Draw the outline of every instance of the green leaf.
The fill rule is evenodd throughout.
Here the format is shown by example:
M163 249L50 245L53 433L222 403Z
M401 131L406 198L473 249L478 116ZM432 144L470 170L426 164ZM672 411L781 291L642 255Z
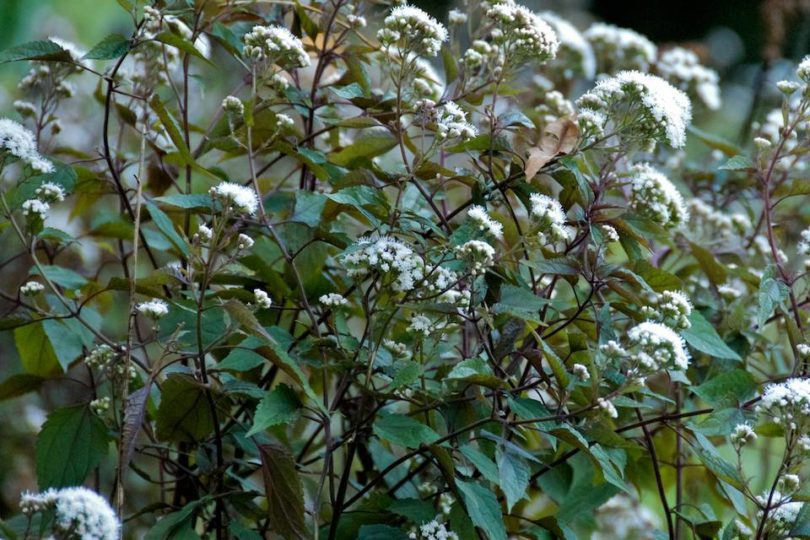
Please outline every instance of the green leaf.
M350 145L336 153L330 154L330 161L338 166L351 167L357 165L364 161L383 154L394 148L397 144L397 138L388 130L384 128L371 128L362 131L359 137Z
M788 295L788 288L783 282L775 278L775 269L771 266L766 269L761 280L758 295L758 299L759 305L757 319L760 330L770 317L774 310Z
M708 250L697 244L690 242L691 251L700 266L706 274L710 281L715 285L719 285L725 283L727 276L726 268L718 262L713 254Z
M59 360L41 322L16 328L14 332L14 338L24 371L30 375L34 375L42 377L48 377L61 372Z
M715 447L702 433L694 433L695 437L699 444L693 446L693 450L707 468L714 476L738 489L743 489L745 482L741 477L735 466L730 463L720 456Z
M361 526L358 535L357 540L408 540L408 535L399 528L380 524L368 524Z
M305 524L305 512L303 490L297 473L295 459L285 447L278 445L263 445L259 447L266 494L268 500L267 509L270 528L286 539L300 539L309 538Z
M736 155L731 157L727 162L719 167L718 168L722 170L749 170L755 168L755 164L751 161L751 159L744 155Z
M205 388L190 375L177 373L173 373L168 376L161 386L161 398L156 417L157 438L162 441L195 442L203 439L214 430L214 419L205 392Z
M144 540L189 540L200 537L193 531L194 515L196 509L208 498L203 499L191 502L178 511L167 515L159 520L144 536Z
M373 430L377 436L394 444L410 448L418 448L423 444L430 444L441 437L434 430L411 417L399 414L390 414L381 417L374 423Z
M537 296L529 288L506 285L501 288L501 296L499 301L493 307L493 312L497 314L507 313L526 321L540 323L539 311L549 302L547 299Z
M505 385L504 381L495 376L490 366L486 360L479 357L475 357L463 361L455 365L446 378L448 380L454 380L467 382L484 386L491 388L499 388Z
M189 246L177 232L171 219L152 202L146 201L146 206L153 221L158 228L179 252L185 255L189 254Z
M500 483L500 478L498 468L494 462L482 452L474 447L470 444L466 444L460 448L460 452L472 463L485 479L495 484Z
M258 405L255 412L253 425L246 435L247 437L263 431L270 427L284 423L288 423L295 418L301 405L295 392L288 385L280 384L271 391L267 393Z
M693 126L689 126L687 129L688 133L696 137L702 142L711 148L719 150L728 156L733 156L742 154L743 150L737 145L727 140L715 135L699 129Z
M165 31L152 38L155 40L178 49L186 53L196 57L204 61L209 65L213 65L195 46L192 42L171 31Z
M715 357L720 358L741 361L740 356L726 344L718 334L712 325L697 311L693 310L689 317L689 320L691 324L690 328L681 331L681 334L689 345L700 351Z
M191 167L195 171L215 180L220 180L217 176L201 166L196 162L183 137L176 121L171 115L156 93L150 101L150 105L157 115L171 140L177 149L180 156L185 164Z
M514 452L511 452L507 449L497 448L496 457L500 479L499 486L506 496L507 504L507 508L510 512L516 503L523 499L529 485L531 470L527 462L521 457Z
M48 265L41 265L42 272L48 279L56 284L61 286L67 290L74 290L82 288L87 282L86 278L74 271L63 267ZM40 274L39 268L32 269L33 274Z
M60 320L51 319L43 321L43 328L51 344L58 344L54 348L55 354L63 370L67 372L70 365L77 358L83 354L85 343L80 332L77 332L77 328L68 326L64 321Z
M241 342L221 361L217 365L217 369L240 372L248 371L257 368L265 363L265 358L254 350L259 347L264 343L261 339L253 336L249 336Z
M0 53L0 64L4 63L27 60L48 61L58 61L72 63L72 58L68 51L64 50L61 46L50 40L40 40L25 43L5 50Z
M700 385L691 389L694 393L713 406L718 408L723 407L734 407L745 401L754 395L757 389L757 384L750 372L740 369L734 369L721 371Z
M13 375L7 379L0 383L0 401L15 398L39 389L47 379L36 375L22 373Z
M485 532L490 540L508 540L504 524L500 505L494 493L482 485L471 481L456 480L456 484L460 491L469 516L474 524Z
M118 58L129 51L131 47L131 39L118 33L114 33L107 36L93 47L84 57L85 59L108 60Z
M152 200L166 205L184 209L211 209L213 205L213 201L210 195L206 194L174 194L155 198Z
M87 476L101 461L106 456L110 439L107 429L103 421L90 411L89 407L81 405L58 409L51 413L43 426L36 443L36 463L38 484L41 490L49 488L81 485Z

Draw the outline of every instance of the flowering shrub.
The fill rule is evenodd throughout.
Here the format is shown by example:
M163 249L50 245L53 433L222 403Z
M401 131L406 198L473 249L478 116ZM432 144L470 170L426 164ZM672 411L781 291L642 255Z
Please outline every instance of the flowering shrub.
M762 98L773 100L741 146L693 126L721 107L720 77L691 49L659 47L637 32L597 22L583 31L556 13L533 11L510 0L469 1L440 21L415 6L357 2L118 2L132 17L131 35L113 34L86 51L57 37L31 42L0 52L0 62L30 62L12 112L0 120L0 228L4 249L0 343L15 369L0 384L0 398L46 408L31 454L36 475L0 509L2 538L322 538L327 539L776 538L810 536L806 460L810 452L810 347L806 335L810 242L806 213L810 56Z

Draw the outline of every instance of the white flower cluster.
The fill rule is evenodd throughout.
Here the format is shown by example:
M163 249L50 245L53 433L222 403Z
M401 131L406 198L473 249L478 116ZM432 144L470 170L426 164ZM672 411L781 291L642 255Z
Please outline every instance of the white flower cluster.
M560 92L555 90L543 93L542 102L534 108L540 114L541 121L545 124L549 124L561 118L572 118L575 114L575 109L573 103L569 100Z
M353 277L363 277L373 272L378 272L389 279L394 290L398 292L406 292L414 289L424 276L424 264L421 258L414 253L412 249L397 239L385 236L376 238L366 237L361 238L350 251L343 256L343 261L347 268L348 274Z
M248 250L253 247L254 243L255 243L253 239L249 236L241 232L237 237L237 249L240 251L244 251Z
M710 238L730 238L735 234L743 237L752 227L750 220L746 215L741 213L727 214L711 206L699 198L693 198L688 202L689 228L693 231L701 233Z
M599 230L605 243L609 243L621 241L619 234L614 227L608 224L601 223L603 224L599 224Z
M229 114L238 117L242 117L244 113L244 105L242 101L238 98L234 96L229 95L224 98L221 105L224 111Z
M21 295L26 296L34 296L40 293L45 289L44 285L38 282L34 281L28 281L20 287L19 291Z
M610 400L600 397L598 397L596 403L597 407L609 417L612 418L618 418L618 411Z
M699 58L693 51L680 47L675 47L661 53L655 67L658 74L676 87L691 95L696 96L705 107L710 110L716 110L720 108L721 102L719 79L717 72L700 64Z
M538 61L545 61L555 57L559 44L556 34L549 24L524 6L508 1L493 4L486 12L486 17L494 22L496 28L491 32L492 41L498 45L500 54L505 62L518 63L531 60Z
M54 171L54 165L42 156L37 149L36 141L33 134L20 124L7 118L2 118L0 121L0 150L4 151L27 164L36 171L42 173L49 173Z
M337 293L329 293L323 295L319 297L319 302L323 305L329 307L335 308L342 307L348 305L348 300L343 296Z
M469 140L477 135L477 128L467 121L467 113L457 105L450 101L441 106L436 113L436 135L439 140L447 143L454 142L458 139L465 141Z
M805 83L810 84L810 56L805 56L798 66L796 72L798 78Z
M768 112L763 122L754 124L758 139L762 139L760 145L764 146L764 140L771 144L767 146L778 146L781 142L783 155L790 154L803 144L810 130L810 121L806 119L799 119L794 129L790 130L784 141L782 140L786 132L785 116L781 108L775 108ZM782 171L792 171L805 170L807 166L806 160L795 160L780 159L775 165L776 169ZM788 123L793 122L795 118L788 117Z
M111 399L108 395L107 396L92 400L89 404L91 411L98 416L102 416L110 409L111 403Z
M254 289L254 301L256 305L259 309L269 309L272 305L272 300L269 296L266 291L256 288L258 289Z
M424 11L414 6L404 5L393 8L391 12L384 20L384 27L376 33L379 40L386 48L397 47L403 51L406 57L411 53L430 57L434 57L439 53L441 46L448 38L448 33L445 27Z
M468 264L472 273L478 275L494 264L495 260L495 250L492 246L485 242L477 240L470 240L459 246L455 250L457 257Z
M467 216L474 226L480 231L493 237L498 240L503 240L503 225L491 218L484 207L479 205L474 205L467 211Z
M745 445L756 441L757 436L752 427L747 424L737 424L730 435L730 439L733 446L738 449Z
M468 18L466 14L456 9L451 9L448 13L448 23L455 26L464 24L467 22Z
M584 36L590 43L596 57L597 67L598 72L609 74L621 70L634 70L647 71L655 60L657 53L657 48L651 41L644 36L632 30L603 23L594 23L584 32Z
M136 306L136 310L143 315L155 320L159 319L167 315L169 311L168 305L165 301L158 299L152 299L152 300L140 303Z
M804 503L798 501L792 502L789 496L778 491L774 491L772 495L768 492L756 497L758 503L763 507L768 506L769 510L764 530L768 533L768 537L783 538L788 534L795 524L797 520ZM763 513L760 509L757 514L758 519L763 518ZM767 504L770 496L770 505Z
M551 68L559 70L566 79L581 76L592 80L596 74L596 62L594 53L590 43L578 29L568 21L551 12L543 12L539 14L540 18L550 25L558 38L559 44L555 60L550 64Z
M23 513L30 516L34 513L49 510L54 511L54 528L57 532L68 534L70 538L80 538L84 540L118 540L120 524L112 508L106 500L96 493L83 487L68 487L59 489L50 489L40 494L30 493L24 493L21 498L20 507Z
M789 430L797 430L804 429L810 425L810 389L810 380L801 378L792 378L784 382L767 386L763 394L760 402L755 409L757 413L769 416L778 424Z
M45 182L35 189L35 194L39 200L48 203L63 202L65 197L65 191L61 186L52 182Z
M558 200L543 194L535 193L530 196L530 214L533 219L538 230L538 235L542 244L555 243L559 241L565 241L571 238L571 232L565 225L566 217L565 212L561 204Z
M675 148L684 147L686 140L686 130L692 120L691 104L686 94L660 77L636 71L622 71L612 77L600 80L595 87L578 99L577 104L581 110L580 116L586 113L587 127L599 134L603 133L608 122L617 108L627 108L621 116L623 120L621 125L614 125L614 130L623 140L638 139L645 148L652 149L656 142L665 142Z
M301 40L292 34L287 28L280 26L264 26L258 25L243 36L244 47L243 52L245 56L255 62L264 62L276 64L283 69L292 69L309 66L311 62Z
M627 336L631 345L637 347L637 351L630 356L631 361L636 362L642 372L651 373L662 369L685 370L689 367L689 355L683 340L674 330L664 324L647 321L635 326L629 330Z
M656 518L654 513L626 495L621 494L613 497L597 509L595 517L597 526L591 540L616 540L620 539L651 540L655 538Z
M474 40L469 48L465 52L462 59L463 64L470 70L475 70L487 64L491 61L496 59L498 54L498 47L485 40Z
M412 540L458 540L458 535L454 532L448 530L445 524L437 517L436 519L422 524L409 534L408 538Z
M403 343L388 339L383 339L382 345L392 353L395 357L406 358L410 357L410 351L407 345Z
M641 311L643 315L649 318L660 318L663 322L668 324L671 322L673 327L677 329L688 329L691 325L689 318L693 308L690 300L686 294L680 291L665 291L655 295L653 305L644 306Z
M688 221L689 215L687 208L679 191L665 175L649 164L641 163L632 166L630 170L632 177L630 207L644 217L666 228L672 228L680 226Z
M590 373L587 367L583 364L575 363L571 369L572 373L580 379L586 381L590 379Z
M258 198L255 191L251 188L232 182L223 182L210 188L209 192L212 197L221 201L229 210L236 211L243 214L254 215L258 208Z

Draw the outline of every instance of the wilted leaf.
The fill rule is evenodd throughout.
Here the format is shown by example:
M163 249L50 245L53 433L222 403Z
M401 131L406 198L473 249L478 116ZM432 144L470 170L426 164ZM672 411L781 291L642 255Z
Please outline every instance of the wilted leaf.
M579 129L576 123L567 118L563 118L546 125L538 146L529 149L525 167L525 176L527 182L532 180L539 170L557 156L569 154L575 147L579 138Z

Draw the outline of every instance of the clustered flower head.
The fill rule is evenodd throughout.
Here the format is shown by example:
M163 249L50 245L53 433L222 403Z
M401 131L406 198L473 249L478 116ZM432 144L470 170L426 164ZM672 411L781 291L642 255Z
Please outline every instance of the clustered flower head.
M752 427L747 424L737 424L734 428L730 436L730 439L733 446L738 449L745 445L756 441L757 436Z
M267 293L267 292L261 289L254 289L254 301L256 305L259 309L269 309L272 305L272 300Z
M597 407L606 415L611 418L618 418L618 412L613 403L608 399L603 398L599 397L596 402Z
M646 507L626 495L622 494L613 497L597 509L595 516L597 527L592 540L609 540L622 539L651 540L655 537L656 521L655 514Z
M49 203L36 199L30 199L23 202L21 206L24 215L31 219L39 219L44 220L50 207Z
M578 29L568 21L551 12L543 12L539 14L540 18L550 25L558 38L559 44L555 60L549 65L553 68L559 69L565 79L581 76L590 79L594 78L596 74L596 62L594 53L590 43Z
M631 361L636 362L643 373L650 373L665 369L684 371L688 368L690 358L683 340L672 328L660 323L646 321L635 326L629 330L627 336L631 345L638 349L630 356Z
M583 364L575 363L572 367L572 373L580 379L586 381L590 379L590 373L587 367Z
M253 239L249 236L241 232L237 237L237 249L240 251L244 251L248 250L253 247L254 243L255 243Z
M28 281L20 287L19 291L21 295L26 296L34 296L40 293L45 289L44 285L36 281Z
M708 238L729 237L735 235L742 237L753 227L747 215L741 213L727 214L711 206L702 200L694 197L688 202L689 224L689 229L697 233L704 233Z
M98 494L83 487L68 487L59 489L50 489L41 493L24 493L21 498L20 507L23 513L29 516L35 513L50 510L54 511L54 530L64 534L69 534L71 538L80 538L84 540L117 540L119 536L120 523L114 511L106 500Z
M678 190L666 176L649 164L641 163L632 166L630 170L632 179L631 188L630 207L644 217L666 228L675 228L687 222L689 218L689 214L682 196Z
M437 518L420 525L414 530L410 532L408 538L412 540L458 540L458 535L454 532L448 530L446 524L437 517Z
M651 318L660 318L666 323L672 323L672 326L677 329L688 329L691 325L689 318L693 308L690 299L682 291L664 291L655 297L654 305L642 307L642 313Z
M472 273L477 274L481 273L494 264L495 258L495 249L487 243L479 240L470 240L459 246L455 250L457 257L468 264Z
M234 96L229 95L224 98L221 105L224 111L229 114L234 116L239 117L243 116L244 112L244 105L242 101L238 98Z
M572 118L575 114L575 109L573 103L569 100L561 92L554 90L543 93L542 102L535 107L536 111L541 114L541 119L544 124L549 124L561 118Z
M797 76L801 81L805 83L810 84L810 56L805 56L798 66L796 72Z
M686 94L660 77L636 71L622 71L613 76L599 81L595 87L577 100L581 118L584 113L589 112L585 117L588 123L586 127L597 135L602 135L606 130L606 125L615 115L623 118L621 125L613 125L613 129L622 140L630 141L636 139L647 149L653 149L657 142L664 142L675 148L684 147L686 140L686 130L692 120L691 104ZM621 115L617 113L618 109L625 110Z
M230 210L245 214L251 215L255 214L258 208L258 198L255 191L251 188L232 182L223 182L209 189L209 192L212 197L221 201Z
M245 56L255 62L264 62L276 64L283 69L292 69L309 66L311 62L301 40L292 34L287 28L280 26L264 26L258 25L243 36L244 47L243 52Z
M700 64L699 58L693 51L680 47L675 47L662 53L655 66L657 73L676 87L693 96L697 97L702 104L709 110L716 110L720 108L721 102L718 73Z
M646 71L655 60L657 53L657 48L651 41L644 36L632 30L603 23L594 23L584 32L584 36L591 45L596 57L598 73L610 74L620 70L633 70Z
M475 137L477 133L477 129L467 121L467 113L453 102L448 102L440 107L437 113L436 132L437 138L443 141L451 141L455 139L459 139L465 141Z
M373 272L378 272L388 279L396 292L406 292L414 289L424 276L424 264L421 258L409 247L402 242L392 237L382 236L377 238L365 237L359 239L352 249L343 256L343 261L346 266L351 277L364 277Z
M804 503L797 501L791 501L790 496L777 491L772 492L774 493L766 492L761 495L756 497L758 503L764 507L768 507L767 521L764 528L765 532L770 533L768 537L782 538L794 527ZM763 510L758 510L757 515L758 519L762 519L763 515Z
M599 230L605 243L617 242L621 240L619 234L614 227L608 224L599 224Z
M0 121L0 150L5 151L0 153L6 153L24 162L37 172L44 173L50 173L54 171L54 165L42 156L37 149L36 141L33 134L20 124L12 120L3 117Z
M810 417L810 380L801 378L792 378L784 382L767 386L760 402L755 409L757 413L771 417L776 423L788 430L799 430L807 428Z
M570 239L570 232L565 226L566 217L565 212L561 204L558 200L543 194L535 193L530 196L530 214L538 230L538 235L541 243L553 243Z
M559 44L556 34L548 23L525 7L511 2L501 2L491 5L486 12L486 17L494 22L495 28L491 33L492 41L497 44L504 62L517 63L527 61L545 61L555 57Z
M407 5L402 5L393 8L391 12L384 20L382 29L378 31L377 36L381 43L386 47L398 47L406 57L411 53L424 56L434 57L439 53L441 46L448 38L448 33L446 28L434 18L419 8Z
M35 196L42 201L50 203L59 202L63 201L65 197L65 191L61 186L52 182L45 182L35 190Z
M143 315L152 319L156 320L164 317L168 314L169 310L168 304L164 301L160 299L152 299L152 300L140 303L136 306L136 310Z
M479 205L474 205L467 211L467 216L477 229L499 240L503 239L503 225L491 218L484 207Z
M323 305L329 307L335 308L344 306L348 305L348 300L343 296L337 293L329 293L323 295L319 297L319 302Z

